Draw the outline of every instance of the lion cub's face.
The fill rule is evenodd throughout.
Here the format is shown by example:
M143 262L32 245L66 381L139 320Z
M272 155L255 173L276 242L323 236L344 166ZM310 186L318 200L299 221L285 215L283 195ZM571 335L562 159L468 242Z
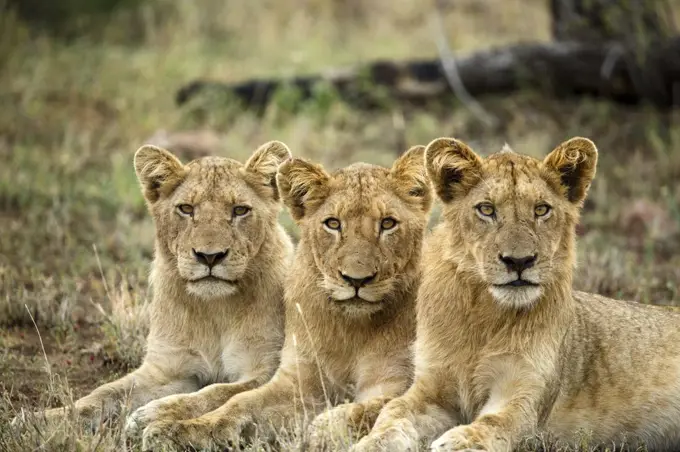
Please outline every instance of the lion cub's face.
M542 161L515 153L508 148L485 159L478 156L466 145L458 140L442 138L431 142L426 151L426 165L439 196L445 205L444 214L445 220L463 250L451 250L461 270L470 272L485 285L499 304L517 308L529 306L538 300L547 287L569 274L565 270L573 265L574 228L578 220L579 210L595 172L597 153L595 145L585 138L575 138L560 145Z
M229 296L237 292L244 277L248 271L252 257L259 251L268 230L274 227L280 206L275 180L276 169L283 160L291 156L284 143L270 142L258 149L245 165L230 159L218 157L205 157L184 165L169 152L152 146L142 146L135 155L135 167L148 205L155 221L158 250L176 268L178 277L185 281L187 292L204 299Z
M319 275L318 284L328 295L333 305L338 306L346 313L367 314L380 310L389 294L395 289L405 267L419 251L432 197L423 162L424 146L409 149L390 169L358 163L328 175L321 166L297 159L286 162L279 169L278 181L284 201L301 228L302 238L310 247Z

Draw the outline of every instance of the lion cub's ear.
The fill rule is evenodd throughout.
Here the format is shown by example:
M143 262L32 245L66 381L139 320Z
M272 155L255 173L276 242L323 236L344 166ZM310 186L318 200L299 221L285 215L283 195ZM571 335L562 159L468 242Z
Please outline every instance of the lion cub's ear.
M144 145L137 150L134 157L134 164L137 177L142 187L144 196L149 203L154 203L162 196L166 196L172 192L184 179L186 175L186 169L179 159L170 152L158 147L151 145Z
M555 171L560 175L561 184L565 187L567 199L574 204L581 205L584 201L591 183L595 175L598 156L598 152L595 145L591 140L581 137L575 137L560 144L544 159L544 163L548 169Z
M245 164L245 169L252 174L258 177L258 182L273 189L273 196L275 200L279 200L279 191L277 185L276 178L277 170L280 164L291 157L291 153L287 145L279 141L270 141L259 147L248 160Z
M277 176L278 186L284 203L288 208L294 220L300 220L307 214L314 211L324 200L328 195L330 177L321 166L299 158L294 158L286 161L279 166Z
M425 166L424 153L425 155L425 146L413 146L395 161L390 172L390 177L394 183L396 192L405 200L419 204L424 212L428 212L432 203L432 192L430 183Z
M432 181L437 194L444 203L450 202L457 198L465 195L481 178L482 160L468 145L454 138L438 138L428 144L425 151L425 163L428 175Z

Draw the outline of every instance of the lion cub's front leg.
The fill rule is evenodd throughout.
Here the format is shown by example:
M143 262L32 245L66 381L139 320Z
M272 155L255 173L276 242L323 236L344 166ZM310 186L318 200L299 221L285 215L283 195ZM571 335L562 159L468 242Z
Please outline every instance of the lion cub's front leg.
M513 449L511 445L512 443L507 431L500 430L490 424L494 422L504 422L503 417L491 416L484 419L480 419L468 425L463 425L455 427L447 432L431 444L430 449L437 452L452 452L468 450L481 450L489 452L511 452Z
M458 426L448 431L431 444L431 450L439 452L448 452L472 449L477 450L484 450L488 452L511 452L523 435L533 430L532 421L523 408L516 407L494 414L487 414L479 417L471 424Z
M165 445L191 446L199 449L217 446L223 447L237 444L247 427L254 427L258 436L266 436L273 431L294 425L297 418L305 413L312 414L317 412L324 394L318 387L318 376L314 373L304 374L315 377L298 382L295 373L280 369L270 382L255 389L235 395L225 404L215 410L193 419L183 420L164 420L153 422L143 431L143 448L147 450ZM300 402L299 387L304 387L305 406Z
M325 450L335 450L339 447L351 445L369 432L379 414L380 410L391 398L387 397L377 397L364 402L345 403L332 408L316 417L310 426L308 446L310 451Z
M152 422L144 429L142 447L143 451L156 450L163 450L163 446L176 447L192 447L198 450L210 449L217 446L226 447L233 447L238 444L242 432L246 426L252 419L250 412L253 394L257 389L237 395L220 408L193 419L181 420L163 420Z
M391 359L392 363L375 358L370 360L368 365L360 366L362 375L366 375L363 380L357 382L357 392L355 402L342 404L323 413L316 417L310 427L309 436L309 449L314 450L322 450L328 448L335 450L341 446L351 445L367 434L373 426L381 410L389 401L405 392L410 382L410 369L408 362L402 363ZM385 375L384 369L399 369L395 374ZM407 355L404 360L409 361Z
M457 422L456 416L438 405L436 396L428 390L439 387L427 378L423 378L416 381L404 395L391 401L382 409L370 433L359 441L351 450L355 452L377 452L381 451L414 452L418 450L420 443L441 434Z
M530 375L517 373L503 376L493 383L488 400L475 420L470 424L457 426L448 431L432 443L431 450L445 452L472 449L485 450L489 452L510 452L524 436L534 433L537 427L538 418L537 414L540 401L545 390L540 378L535 378Z
M138 433L151 423L158 421L175 421L195 418L218 408L225 403L235 395L255 388L261 384L262 379L253 379L240 383L227 383L210 385L194 393L172 395L152 401L138 409L129 416L126 425L126 430L129 435Z
M248 355L265 357L255 361L256 365L245 368L239 369L240 379L233 383L218 383L207 386L194 393L174 395L155 400L138 409L129 416L126 426L128 434L133 435L141 431L152 422L161 421L177 421L195 418L217 409L238 394L261 386L270 379L278 364L279 352L272 353L268 342L266 341L258 346L256 340L252 338Z
M84 423L97 423L102 419L107 420L120 414L123 408L134 410L155 398L164 397L170 394L184 393L197 390L198 386L194 378L189 375L172 375L164 369L149 363L144 363L140 368L119 379L96 388L88 395L76 401L72 407L53 408L34 415L38 418L45 418L48 423L53 423L73 415ZM12 422L17 425L21 423L21 419L17 418Z

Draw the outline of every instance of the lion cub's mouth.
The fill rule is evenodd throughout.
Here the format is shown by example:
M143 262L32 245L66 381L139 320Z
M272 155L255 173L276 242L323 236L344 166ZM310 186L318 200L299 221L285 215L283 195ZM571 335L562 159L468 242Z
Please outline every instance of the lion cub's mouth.
M226 283L229 284L234 285L238 282L235 280L231 280L225 279L211 274L200 278L189 280L189 282L193 283L202 282L206 282L210 281Z
M343 304L376 304L381 302L370 301L362 298L357 295L354 295L356 296L349 298L340 300L331 297L331 300L335 301L336 303Z
M522 279L516 279L516 280L503 284L494 284L494 286L499 287L524 287L529 286L534 287L539 286L538 284Z

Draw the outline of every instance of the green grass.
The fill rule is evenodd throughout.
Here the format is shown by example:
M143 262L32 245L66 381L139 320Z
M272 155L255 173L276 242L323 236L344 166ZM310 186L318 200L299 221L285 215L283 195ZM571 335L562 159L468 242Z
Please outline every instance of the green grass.
M601 152L598 174L584 212L579 250L578 288L648 303L679 305L680 259L680 127L673 116L646 109L629 109L594 100L556 100L528 92L502 98L478 99L501 123L490 130L459 103L437 112L405 111L393 106L381 112L356 112L323 93L299 109L291 109L292 99L282 95L261 117L231 105L218 109L176 108L173 93L186 82L201 77L232 81L248 77L299 74L381 58L429 57L437 55L428 9L416 0L362 2L355 0L264 1L194 1L150 0L142 7L115 14L97 34L66 42L31 32L4 11L0 18L0 316L0 450L32 450L42 444L48 450L117 450L125 440L118 425L107 426L94 435L69 422L53 433L34 428L22 435L4 427L19 409L66 403L139 364L143 352L148 265L152 255L153 229L135 179L132 163L133 152L160 129L172 132L201 129L217 135L213 153L243 159L266 140L278 139L287 143L296 155L312 158L333 169L358 160L389 165L406 147L446 135L460 137L487 154L507 141L518 151L542 157L565 138L580 134L595 139ZM463 0L445 14L449 43L458 52L524 40L549 40L548 16L543 0L507 0L500 7L493 1ZM288 214L282 213L282 222L296 235ZM44 352L29 312L43 337ZM180 153L186 161L192 155L191 149Z

